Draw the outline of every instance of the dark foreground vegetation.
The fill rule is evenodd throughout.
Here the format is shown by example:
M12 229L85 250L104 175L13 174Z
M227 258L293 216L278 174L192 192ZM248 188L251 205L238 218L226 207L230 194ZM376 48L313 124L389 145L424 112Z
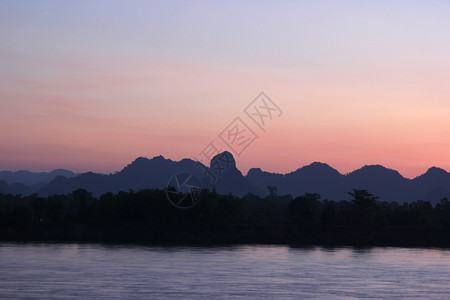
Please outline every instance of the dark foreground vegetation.
M418 201L410 203L383 202L365 190L354 190L350 193L354 200L338 202L320 199L319 194L307 194L294 199L290 196L277 196L275 188L270 188L271 195L263 198L249 194L243 198L222 195L206 190L202 191L200 204L190 209L182 210L174 207L168 201L164 190L146 190L104 194L99 199L93 198L91 194L81 189L65 195L55 195L43 198L36 195L26 196L0 194L0 241L65 241L163 244L218 244L241 243L274 243L306 245L405 246L450 246L450 203L446 197L434 206L428 202Z

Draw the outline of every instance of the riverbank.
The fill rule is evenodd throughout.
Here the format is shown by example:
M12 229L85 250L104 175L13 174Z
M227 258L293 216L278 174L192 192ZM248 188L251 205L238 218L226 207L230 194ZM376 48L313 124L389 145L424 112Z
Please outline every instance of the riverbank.
M255 244L268 244L310 246L325 246L330 247L345 246L368 247L437 247L446 248L450 247L450 232L443 230L427 230L391 229L383 232L377 231L357 231L348 229L319 231L315 230L302 231L294 230L290 227L272 228L241 228L216 229L174 230L127 230L118 228L104 231L87 229L82 231L79 227L75 230L55 230L19 232L0 232L0 241L21 242L72 242L97 243L160 245L212 245Z

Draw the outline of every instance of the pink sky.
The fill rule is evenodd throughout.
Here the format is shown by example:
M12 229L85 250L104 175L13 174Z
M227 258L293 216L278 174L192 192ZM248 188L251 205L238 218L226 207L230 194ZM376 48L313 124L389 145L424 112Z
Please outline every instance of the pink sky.
M404 176L413 178L435 165L450 171L450 87L450 38L448 34L450 5L444 2L423 3L415 2L378 3L359 1L337 4L333 2L294 4L290 2L275 4L257 2L244 6L236 2L222 3L175 2L171 4L139 2L134 5L112 2L40 2L27 5L19 1L1 1L0 9L0 169L46 171L61 167L77 171L115 172L139 156L151 157L161 155L176 160L186 157L194 158L212 140L220 141L217 136L235 117L240 116L260 137L237 158L238 166L245 174L250 167L259 167L268 171L286 173L315 161L326 162L344 174L367 164L380 164L397 170ZM264 133L244 115L243 110L261 91L265 91L284 112L282 116L269 122Z

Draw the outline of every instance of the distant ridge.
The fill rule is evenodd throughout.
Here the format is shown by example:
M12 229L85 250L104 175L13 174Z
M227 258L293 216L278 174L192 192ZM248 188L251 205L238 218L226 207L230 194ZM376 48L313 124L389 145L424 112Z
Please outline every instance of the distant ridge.
M63 176L69 178L80 175L71 171L63 169L57 169L50 172L32 172L27 170L11 171L0 171L0 193L5 193L20 194L27 195L35 192L46 185L54 179L59 176Z
M235 160L231 153L224 152L215 156L211 161L209 166L190 159L175 161L159 156L151 158L138 157L119 172L107 175L89 172L81 174L76 174L67 170L57 170L47 173L34 173L27 171L10 172L6 171L0 172L0 193L21 193L25 195L36 192L43 196L60 193L69 193L79 188L83 188L97 196L109 192L136 190L147 188L165 188L171 177L179 173L188 172L198 177L204 188L215 189L218 193L225 194L230 193L239 196L251 193L263 196L268 194L267 186L276 186L279 195L290 194L295 197L307 193L319 193L323 199L338 200L347 200L351 197L347 193L353 189L366 189L378 196L384 201L410 202L420 200L428 201L435 203L444 197L450 198L450 173L438 167L432 167L425 173L413 179L404 178L398 171L379 165L368 165L344 175L327 164L318 161L286 174L273 173L264 171L259 168L251 168L245 177L238 168ZM230 158L229 167L213 182L207 173L214 171L214 165L222 154ZM46 183L36 184L36 180L48 179Z
M57 169L50 172L32 172L27 170L11 171L0 171L0 180L2 180L9 184L20 183L27 185L31 185L43 183L47 183L54 179L55 177L59 176L63 176L68 178L73 177L79 174L73 172L65 169Z

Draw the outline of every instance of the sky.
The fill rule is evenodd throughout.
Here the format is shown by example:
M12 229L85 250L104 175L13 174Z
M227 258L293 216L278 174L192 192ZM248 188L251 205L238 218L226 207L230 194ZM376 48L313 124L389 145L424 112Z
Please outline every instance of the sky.
M450 171L450 2L446 1L85 1L43 1L0 0L0 170L17 170L48 171L62 167L78 172L90 171L107 173L120 170L139 156L150 158L159 155L175 160L187 157L201 160L205 149L212 142L218 150L233 151L218 135L232 127L232 121L238 117L257 138L235 157L239 168L245 174L250 167L257 167L270 172L287 173L316 161L327 163L344 174L366 165L379 164L398 170L404 177L413 178L435 165ZM263 130L243 110L263 91L281 111L266 120Z

